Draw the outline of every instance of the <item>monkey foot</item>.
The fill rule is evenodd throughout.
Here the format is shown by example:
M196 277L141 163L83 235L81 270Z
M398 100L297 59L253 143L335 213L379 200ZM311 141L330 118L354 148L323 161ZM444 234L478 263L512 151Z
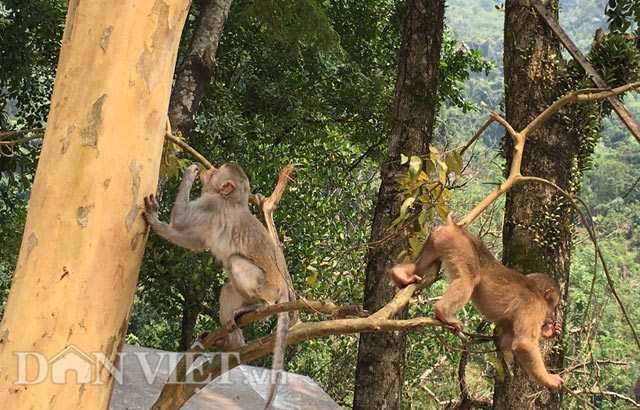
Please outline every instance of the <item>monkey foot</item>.
M235 320L235 316L234 314L234 318L229 319L225 324L226 330L230 332L231 332L238 328L238 326Z
M214 346L220 350L224 351L228 351L240 349L241 348L245 345L244 340L235 343L228 337L215 341L213 345Z

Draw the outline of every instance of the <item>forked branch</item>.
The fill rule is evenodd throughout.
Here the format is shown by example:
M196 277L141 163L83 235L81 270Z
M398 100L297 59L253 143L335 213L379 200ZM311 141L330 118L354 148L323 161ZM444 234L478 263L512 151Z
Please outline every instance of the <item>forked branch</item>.
M226 329L218 329L208 334L185 354L176 367L169 379L183 382L166 384L152 409L178 409L201 388L224 372L267 354L273 350L276 335L272 334L250 342L235 354L223 356L229 359L228 363L222 363L222 356L217 355L211 360L206 362L197 370L187 376L186 371L194 360L216 341L227 334ZM411 285L400 291L394 297L384 308L369 316L312 322L300 323L290 328L287 344L293 344L323 336L369 332L398 331L408 331L431 326L445 326L436 319L421 317L404 320L391 319L400 309L406 305L416 292L431 285L437 278L431 277L418 284ZM239 327L281 311L302 310L328 314L334 317L353 314L360 316L367 314L354 306L338 307L329 302L313 302L298 300L249 313L238 320Z
M524 147L528 136L539 129L542 124L563 107L570 103L578 103L591 102L606 99L633 90L640 88L640 82L634 82L610 90L596 89L585 89L576 91L568 94L562 97L546 109L533 120L523 129L519 131L514 130L508 122L498 114L492 111L490 113L490 119L485 125L481 131L485 130L487 125L494 121L499 122L507 131L513 141L513 158L510 170L508 176L505 181L485 198L457 223L463 227L469 224L476 218L501 195L517 184L526 181L521 174L521 166ZM475 139L480 135L476 134Z

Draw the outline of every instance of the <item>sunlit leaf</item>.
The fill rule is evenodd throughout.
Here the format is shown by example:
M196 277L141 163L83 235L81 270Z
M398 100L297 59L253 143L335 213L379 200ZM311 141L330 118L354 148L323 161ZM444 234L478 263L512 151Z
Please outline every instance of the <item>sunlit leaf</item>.
M428 175L431 175L435 173L436 167L435 161L430 159L426 161L425 162L425 168Z
M446 155L445 162L450 172L452 172L459 176L461 174L463 166L463 161L462 157L459 152L454 151Z
M421 170L423 161L422 160L419 156L412 156L409 163L409 173L411 177L415 179L419 174Z
M435 205L436 210L438 214L442 219L446 219L446 218L449 213L448 207L446 206L444 202L437 202Z
M402 219L406 219L406 217L409 207L414 203L415 199L415 197L409 197L404 200L404 201L401 207L400 212L400 218Z
M418 236L414 235L409 238L409 245L411 249L413 254L417 254L421 247L421 242Z
M431 218L429 213L427 209L423 209L420 213L418 219L419 224L424 232L427 225Z
M311 274L307 277L306 281L307 285L312 286L316 283L318 276L318 271L313 269L308 269L313 267L309 266L306 268L309 270L311 270Z

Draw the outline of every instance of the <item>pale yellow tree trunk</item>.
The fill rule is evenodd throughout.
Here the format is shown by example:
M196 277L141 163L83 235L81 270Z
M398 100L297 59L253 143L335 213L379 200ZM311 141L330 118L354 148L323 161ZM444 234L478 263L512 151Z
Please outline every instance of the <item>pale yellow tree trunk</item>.
M70 2L48 123L31 196L22 245L13 282L0 328L0 409L7 409L104 409L108 407L114 379L104 361L115 363L124 338L146 237L146 228L140 213L143 196L155 191L171 84L178 44L189 4L189 0L92 0ZM76 366L82 371L63 371ZM66 383L58 382L66 376Z

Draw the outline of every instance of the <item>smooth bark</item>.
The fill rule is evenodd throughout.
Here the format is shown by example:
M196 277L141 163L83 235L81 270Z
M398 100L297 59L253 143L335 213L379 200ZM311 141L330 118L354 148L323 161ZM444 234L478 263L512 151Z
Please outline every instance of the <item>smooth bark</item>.
M143 196L155 191L164 137L164 130L178 43L189 5L187 0L141 0L134 2L95 0L70 2L46 131L31 195L23 239L13 282L0 329L0 409L108 409L114 379L110 364L117 365L127 326L148 228L140 215ZM64 371L77 364L83 371Z

